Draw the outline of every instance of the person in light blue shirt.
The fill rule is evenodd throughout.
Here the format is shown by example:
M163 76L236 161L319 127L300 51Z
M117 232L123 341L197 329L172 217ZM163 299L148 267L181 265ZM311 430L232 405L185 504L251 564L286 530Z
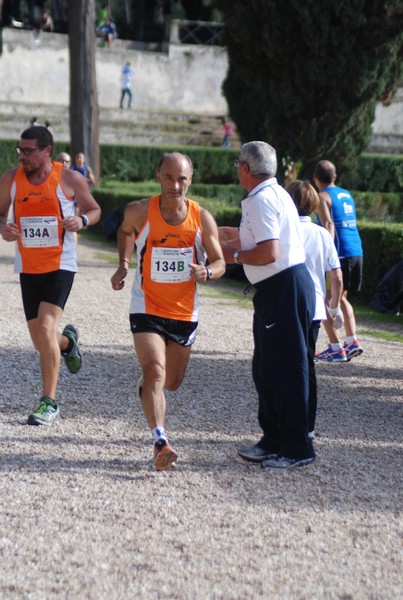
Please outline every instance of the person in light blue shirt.
M126 62L126 63L122 69L121 76L121 87L120 108L123 109L123 102L126 95L128 96L128 101L127 108L131 109L132 105L132 100L133 96L131 86L131 82L133 75L133 70L130 62Z

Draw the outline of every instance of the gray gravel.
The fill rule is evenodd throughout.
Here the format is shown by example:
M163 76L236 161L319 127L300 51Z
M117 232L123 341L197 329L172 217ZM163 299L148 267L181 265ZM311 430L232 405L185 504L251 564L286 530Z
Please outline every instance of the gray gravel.
M17 276L12 273L13 246L0 239L1 464L0 599L114 599L286 599L395 600L403 595L401 559L401 388L402 345L360 335L366 353L347 364L318 364L320 395L316 440L317 460L313 466L284 473L269 472L238 459L235 449L258 440L257 403L251 376L251 304L239 294L239 301L223 295L221 283L201 286L201 325L183 387L169 396L167 426L179 457L176 471L156 474L151 467L152 449L144 416L133 395L139 368L132 347L127 317L130 284L121 292L112 292L109 281L115 267L106 260L114 253L87 242L84 235L79 244L80 269L62 321L78 326L84 362L81 372L73 377L62 364L59 389L62 418L52 428L26 426L26 418L39 399L40 379L37 354L32 347L23 315Z

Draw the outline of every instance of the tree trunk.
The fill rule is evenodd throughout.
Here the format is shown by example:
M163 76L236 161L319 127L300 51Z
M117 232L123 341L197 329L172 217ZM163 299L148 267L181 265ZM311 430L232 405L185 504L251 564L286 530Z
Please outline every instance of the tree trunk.
M73 156L80 152L84 152L87 164L91 166L94 172L97 182L99 181L99 112L97 94L95 59L96 40L95 35L95 23L96 17L95 0L70 0L68 21L69 27L70 81L70 118L71 152Z

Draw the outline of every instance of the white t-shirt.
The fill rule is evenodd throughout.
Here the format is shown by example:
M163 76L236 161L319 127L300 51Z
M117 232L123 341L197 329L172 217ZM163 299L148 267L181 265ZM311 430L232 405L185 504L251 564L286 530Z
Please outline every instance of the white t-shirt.
M268 278L292 266L305 262L305 255L301 233L298 213L294 203L287 191L278 184L276 178L270 178L257 185L242 202L242 217L239 229L241 249L246 250L250 249L260 242L277 239L279 243L279 257L275 262L265 265L243 265L245 273L249 281L253 284Z
M300 219L304 245L306 256L306 265L314 283L315 289L315 296L316 302L314 320L321 320L326 319L325 301L326 287L325 273L335 269L340 268L340 262L334 242L329 232L324 228L314 223L309 216L301 216Z

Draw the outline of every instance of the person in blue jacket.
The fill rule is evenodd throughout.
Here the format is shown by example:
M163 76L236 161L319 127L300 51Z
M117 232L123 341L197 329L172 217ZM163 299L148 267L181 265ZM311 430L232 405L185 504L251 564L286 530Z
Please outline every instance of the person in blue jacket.
M347 292L357 292L361 289L363 265L363 249L357 226L355 203L351 193L335 184L337 176L335 165L327 160L320 160L314 168L313 180L319 192L320 203L316 211L321 225L329 231L334 240L340 261L343 277L343 291L340 303L340 307L343 313L346 338L342 347L337 332L333 325L331 309L327 309L330 317L323 323L330 342L328 347L315 355L316 360L326 361L345 362L356 356L362 354L363 350L356 336L356 325L353 307L347 299Z
M96 182L95 177L92 170L86 163L85 155L81 152L75 156L73 167L72 165L71 169L80 172L86 179L89 187L95 186Z

